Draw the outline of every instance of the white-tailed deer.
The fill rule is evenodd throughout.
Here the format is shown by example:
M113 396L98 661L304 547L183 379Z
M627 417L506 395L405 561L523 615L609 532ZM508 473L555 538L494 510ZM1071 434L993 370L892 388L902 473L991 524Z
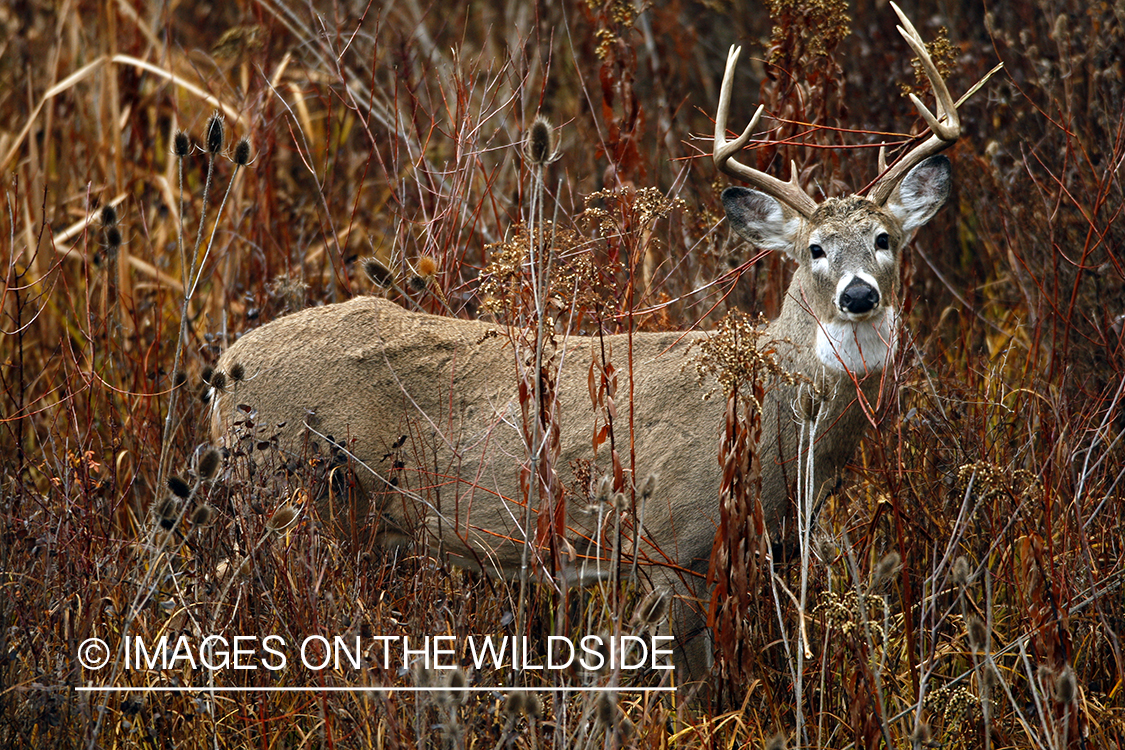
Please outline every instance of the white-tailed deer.
M254 423L269 431L282 422L280 446L297 455L329 434L348 452L361 491L354 507L320 510L354 531L357 526L383 539L427 533L431 546L458 564L512 575L520 568L526 531L522 476L530 457L522 420L513 336L494 324L411 312L381 298L362 297L291 314L245 335L222 356L216 369L226 374L225 384L213 389L212 432L215 439L233 445L246 406L255 412ZM781 365L816 385L816 425L812 466L817 502L834 486L869 420L860 402L875 404L897 346L900 256L907 239L941 207L950 192L951 164L936 153L952 145L960 133L956 106L914 28L898 9L903 37L922 61L937 98L937 114L913 99L932 134L889 167L867 195L828 199L818 205L793 181L786 183L739 163L732 157L746 144L762 112L761 106L739 139L727 142L726 125L738 49L729 54L715 125L714 160L718 167L755 188L728 188L721 197L732 228L755 246L785 251L798 263L779 317L768 325L766 338L781 341ZM563 487L573 485L572 467L593 464L595 482L606 469L608 446L595 453L591 442L596 416L588 384L589 365L609 352L622 379L632 376L635 477L625 476L625 484L659 476L659 489L646 503L638 552L645 577L677 595L673 618L680 683L706 674L710 652L704 626L705 577L718 523L720 468L717 457L725 406L722 399L703 399L714 384L700 383L687 351L707 333L633 333L631 374L626 366L627 336L567 337L561 341L556 390L560 434L557 467ZM773 540L790 534L800 419L796 386L771 385L762 411L762 503ZM566 510L567 539L585 570L607 570L610 556L586 497L573 497ZM626 540L624 560L631 563L632 539ZM630 408L619 396L618 416Z

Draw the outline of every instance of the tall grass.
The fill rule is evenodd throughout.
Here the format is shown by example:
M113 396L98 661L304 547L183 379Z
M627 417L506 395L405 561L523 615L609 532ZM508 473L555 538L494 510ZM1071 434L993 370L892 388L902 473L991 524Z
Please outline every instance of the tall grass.
M327 443L298 467L272 445L267 425L223 482L202 481L206 370L237 335L288 312L365 293L385 294L408 308L463 317L490 315L543 335L715 326L731 308L776 313L788 278L785 263L727 239L707 137L728 44L747 44L758 61L738 81L735 109L748 115L759 100L778 117L777 144L744 156L783 178L792 159L814 196L859 190L875 175L875 145L903 141L916 116L900 87L919 87L890 12L876 3L660 4L638 10L630 3L320 3L316 8L275 0L163 6L82 0L64 6L33 0L0 11L2 343L0 369L0 742L10 747L705 746L1121 747L1125 742L1123 435L1125 284L1121 165L1125 157L1125 25L1113 4L1025 2L983 6L943 3L905 7L928 40L946 25L949 88L960 93L1001 59L1006 74L963 107L952 203L915 239L907 258L907 332L895 397L886 400L845 485L820 516L805 569L779 560L719 623L740 633L739 664L726 666L713 704L702 712L643 695L510 697L502 674L467 674L470 685L495 687L467 700L400 692L87 694L73 688L110 680L78 666L77 647L88 637L187 635L510 633L520 593L508 583L450 568L414 547L390 557L362 538L333 535L306 502L324 490L346 502L349 488L333 480L341 459ZM155 687L408 686L449 676L399 673L368 652L362 670L121 671L114 684ZM642 593L622 583L585 592L528 589L524 630L540 639L578 621L590 632L628 622ZM249 138L254 157L241 169L230 152L173 154L177 129L203 145L215 110L225 114L226 144ZM528 171L522 144L537 114L556 124L560 159ZM598 393L626 420L628 372L604 372ZM526 249L549 226L549 261L531 287ZM552 428L540 391L528 440L535 451ZM204 185L229 189L221 215ZM746 425L726 425L728 443L744 442ZM808 589L806 609L785 593Z

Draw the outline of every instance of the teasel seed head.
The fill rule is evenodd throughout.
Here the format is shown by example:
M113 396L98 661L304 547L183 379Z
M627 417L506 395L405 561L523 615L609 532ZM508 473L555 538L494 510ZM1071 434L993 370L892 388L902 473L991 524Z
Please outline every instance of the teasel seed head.
M764 750L787 750L787 736L782 732L777 732L765 741Z
M988 635L987 627L983 621L976 615L970 615L967 624L967 633L970 645L975 652L981 652L985 650Z
M213 508L207 504L201 504L194 509L192 514L191 521L193 526L204 527L210 524L214 516Z
M177 499L173 497L169 497L162 502L157 511L157 517L160 528L169 531L174 528L179 517L179 503Z
M1067 665L1056 677L1054 687L1054 697L1056 702L1063 705L1068 705L1074 702L1077 694L1077 683L1072 669Z
M266 523L266 528L271 531L277 534L282 534L291 527L298 517L298 509L294 506L290 504L286 504L277 510Z
M503 710L509 721L513 722L518 719L521 714L524 713L525 707L524 693L520 691L512 691L506 698Z
M190 139L186 132L182 130L177 130L173 137L173 153L180 158L187 156L190 150Z
M217 473L220 463L221 457L219 451L213 447L209 447L204 450L200 456L197 467L197 471L199 476L206 481L212 481Z
M971 569L968 559L963 555L957 557L954 563L952 571L952 579L954 584L963 590L969 584L971 575Z
M107 249L110 253L114 252L119 249L122 243L122 236L120 230L115 224L106 228L105 233L105 237Z
M182 387L187 381L187 377L186 373L182 370L177 370L173 376L173 386L177 388Z
M115 209L111 204L107 204L102 207L100 214L100 219L103 226L108 228L117 224L118 220L117 214Z
M622 492L615 492L612 498L612 504L615 510L622 512L628 510L629 504L627 496Z
M227 379L225 374L222 370L217 370L212 373L209 383L212 387L219 391L221 391L225 389Z
M529 718L537 720L543 716L543 706L538 696L531 694L526 694L524 698L524 712Z
M449 677L449 687L448 696L450 703L454 706L458 706L462 705L466 702L467 694L464 689L468 684L467 676L462 669L456 668L451 673Z
M613 486L612 478L608 475L604 475L599 481L595 497L595 502L602 503L609 502L612 494Z
M366 276L376 285L382 287L387 287L391 285L394 279L393 275L379 259L372 256L364 260L363 265L363 269Z
M244 136L237 141L234 151L233 160L235 164L241 167L247 166L251 157L251 148L249 139Z
M604 692L600 694L597 703L597 718L605 727L617 730L618 708L615 696L609 692Z
M240 363L236 363L231 365L229 373L232 380L236 382L241 382L245 376L245 367Z
M186 499L190 497L192 493L190 485L181 477L175 475L168 477L167 484L170 491L177 497L182 499Z
M876 586L891 579L898 571L901 565L901 557L897 552L893 551L885 555L880 561L876 567L873 578Z
M207 152L212 155L217 155L223 150L224 136L223 116L216 110L208 120L206 127L206 142Z
M433 282L437 272L437 262L431 257L425 256L419 259L414 273L408 281L408 284L414 292L422 292Z
M912 743L916 746L927 746L930 744L932 737L930 726L926 720L921 720L911 736Z
M640 487L640 494L643 500L648 500L654 495L658 485L658 477L654 474L649 474L642 483Z
M212 367L206 365L201 372L201 381L205 384L209 384L214 371Z
M541 168L556 160L559 156L554 129L550 122L539 115L533 122L526 135L523 152L528 162L532 167Z

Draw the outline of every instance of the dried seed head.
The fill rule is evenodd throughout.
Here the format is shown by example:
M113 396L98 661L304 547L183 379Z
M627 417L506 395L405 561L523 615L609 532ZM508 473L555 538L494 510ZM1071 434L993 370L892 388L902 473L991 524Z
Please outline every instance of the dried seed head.
M298 516L298 510L294 505L287 504L278 509L266 523L266 528L271 531L278 534L284 533L296 520Z
M422 688L430 687L433 683L433 675L432 670L428 669L424 661L418 661L414 666L413 673L416 686Z
M223 150L224 136L223 116L216 110L208 120L206 128L206 142L207 152L212 155L216 155Z
M627 496L622 492L618 492L613 495L611 502L616 511L623 512L629 509L629 502Z
M609 501L611 496L613 484L612 483L612 478L608 475L604 475L599 481L595 498L595 502L603 503Z
M618 709L615 696L609 692L602 692L597 703L597 716L599 721L608 728L617 729Z
M202 452L199 459L197 467L197 471L200 477L208 481L212 480L216 476L220 463L220 454L218 450L213 447L209 447Z
M375 284L381 287L389 287L393 282L393 274L376 257L369 257L363 261L363 269L366 276Z
M171 530L175 525L179 517L179 502L174 498L167 498L160 506L157 511L157 516L160 527L165 530Z
M240 363L236 363L231 366L229 371L231 379L236 382L241 382L245 376L245 367Z
M929 745L932 738L931 730L928 722L921 720L911 736L911 741L915 747Z
M122 245L122 236L119 228L115 225L113 226L109 226L105 231L105 238L107 249L111 252L115 251Z
M632 616L632 626L638 630L647 630L661 624L667 612L668 594L667 589L657 588L650 592L636 607Z
M434 280L437 272L437 262L431 257L425 256L419 259L414 273L408 281L408 285L416 292L424 291Z
M447 693L448 701L454 706L462 705L466 702L467 694L464 690L468 683L466 675L461 669L458 668L453 670L449 677L449 692Z
M883 557L878 564L873 577L876 586L892 578L899 570L901 563L901 556L896 552L892 551Z
M213 519L214 513L212 507L206 504L203 504L196 507L192 514L191 521L194 526L203 527L209 525Z
M786 750L787 746L787 738L785 734L779 731L765 741L764 750Z
M215 370L212 374L209 382L212 387L219 391L224 390L227 378L225 373L220 370Z
M187 482L181 477L174 475L168 478L167 483L169 490L177 497L185 499L191 496L191 489Z
M101 222L104 227L110 227L116 225L118 220L115 208L111 204L107 204L101 208L100 218Z
M248 138L244 136L238 140L235 146L233 160L237 166L245 166L249 163L251 155L251 146Z
M1074 702L1077 692L1077 688L1076 679L1072 669L1067 665L1056 677L1054 687L1054 699L1058 704L1068 705Z
M957 557L954 563L952 571L952 579L954 584L962 589L966 587L970 581L971 570L969 562L965 556L962 555Z
M981 652L985 650L988 634L986 625L977 615L971 615L968 620L967 625L967 633L970 645L975 652Z
M187 376L185 372L181 370L177 370L173 376L173 387L179 388L185 384L187 380Z
M504 711L510 721L515 721L521 714L525 712L525 701L524 694L520 691L514 691L507 696L505 703Z
M541 168L558 158L554 129L549 121L540 116L535 119L527 133L524 145L524 156L532 167Z
M190 139L186 132L182 130L177 130L174 135L173 140L173 152L177 157L182 158L186 156L190 150Z
M526 694L524 700L524 712L530 719L538 719L542 717L543 713L543 708L540 699L535 694Z
M654 495L658 485L658 480L656 474L649 474L642 483L640 487L640 494L643 500L648 500Z
M209 384L214 371L212 367L208 366L202 370L201 375L201 381L205 384Z

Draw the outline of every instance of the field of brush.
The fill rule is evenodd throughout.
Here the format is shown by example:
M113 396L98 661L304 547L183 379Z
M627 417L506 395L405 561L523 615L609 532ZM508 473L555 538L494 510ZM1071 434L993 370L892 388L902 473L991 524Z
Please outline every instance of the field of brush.
M628 631L645 592L622 581L562 594L547 581L529 589L522 615L520 585L456 569L412 546L388 557L366 539L328 533L311 498L332 491L333 456L293 461L263 439L255 466L215 460L209 445L203 383L221 352L242 333L306 307L373 293L428 313L535 325L527 258L530 219L551 221L553 334L715 328L733 311L776 316L791 271L780 254L762 256L730 233L718 195L727 184L710 159L714 115L728 47L742 45L729 127L738 132L760 102L771 117L741 160L788 180L790 160L816 199L859 191L877 176L877 144L899 149L924 127L906 93L934 100L883 0L482 2L20 0L0 6L0 739L2 747L201 748L742 748L1119 748L1125 745L1125 253L1125 7L1121 2L908 0L904 4L957 98L1000 61L1006 67L962 107L951 201L911 244L904 264L906 345L895 363L896 394L883 400L842 487L823 510L810 565L734 559L756 582L718 622L716 687L707 706L683 705L658 692L506 692L511 670L463 668L438 675L378 658L321 666L324 642L309 645L312 664L294 657L304 637L499 636ZM667 673L619 675L568 671L531 684L661 686ZM228 640L231 662L215 672L176 646L211 633ZM259 669L235 669L235 637L255 639ZM350 690L346 687L486 687L464 693ZM289 646L284 668L261 648L271 634ZM524 143L537 116L550 121L548 142ZM84 669L98 656L94 637L108 644L108 665ZM146 688L144 692L79 691L89 686ZM804 612L797 605L803 574L809 591Z

